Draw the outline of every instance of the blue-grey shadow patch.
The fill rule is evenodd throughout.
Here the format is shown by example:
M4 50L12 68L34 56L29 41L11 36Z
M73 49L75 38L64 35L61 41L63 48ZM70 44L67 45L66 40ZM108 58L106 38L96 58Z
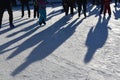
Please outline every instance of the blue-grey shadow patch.
M98 22L95 27L95 29L93 29L93 27L89 30L86 41L86 44L84 45L86 45L88 49L85 56L84 61L86 63L90 62L94 55L97 49L102 48L104 45L108 37L108 25L107 27L110 18L109 16L106 20L104 16L103 21L101 16L100 15Z

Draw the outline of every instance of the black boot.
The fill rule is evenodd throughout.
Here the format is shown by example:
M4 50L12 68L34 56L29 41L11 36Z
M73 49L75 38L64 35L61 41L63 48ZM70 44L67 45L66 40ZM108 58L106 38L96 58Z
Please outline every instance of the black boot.
M40 21L39 23L40 27L42 24Z
M28 18L30 18L30 15L28 15Z
M20 17L23 18L25 16L23 15Z
M13 29L15 26L12 24L10 24L10 28Z
M46 24L46 23L43 19L42 22L45 26Z

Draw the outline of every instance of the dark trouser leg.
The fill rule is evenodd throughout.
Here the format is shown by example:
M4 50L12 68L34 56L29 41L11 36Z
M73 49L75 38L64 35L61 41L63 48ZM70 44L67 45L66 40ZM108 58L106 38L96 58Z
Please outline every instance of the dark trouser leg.
M3 14L5 10L5 9L0 9L0 27L1 29L2 21Z
M34 6L34 19L36 16L37 13L37 18L39 18L39 7L38 6Z
M36 13L37 9L36 11L36 6L34 6L34 18L36 17Z
M78 17L80 17L81 9L81 4L79 4L78 7Z
M68 15L69 10L69 6L67 4L65 7L65 15Z
M10 28L14 28L13 21L13 14L12 9L13 8L9 7L7 9L9 16L9 18Z
M71 15L73 15L73 6L70 6Z
M24 3L21 4L22 7L21 8L22 16L21 17L25 16L24 15Z
M102 14L103 10L103 4L101 4L100 14Z
M37 18L39 18L39 7L38 6L36 7L37 13Z
M84 15L86 18L86 4L83 4L83 7Z
M13 23L13 15L12 8L10 7L8 8L7 9L9 16L9 20L11 26Z
M26 4L28 12L28 17L30 17L30 12L29 3L27 2Z

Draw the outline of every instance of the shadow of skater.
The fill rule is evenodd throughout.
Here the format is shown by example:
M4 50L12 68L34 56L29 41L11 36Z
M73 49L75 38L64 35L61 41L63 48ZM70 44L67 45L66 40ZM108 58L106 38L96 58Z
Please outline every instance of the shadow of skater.
M90 62L97 49L103 47L103 46L105 43L107 39L108 35L108 27L107 26L110 19L110 18L109 16L106 20L104 16L103 20L102 20L100 15L97 25L96 23L96 26L94 30L93 27L91 28L87 36L86 43L86 47L87 45L88 49L84 59L84 63L86 63Z
M117 9L115 6L115 11L113 11L116 21L117 20L120 18L120 9Z
M64 18L62 18L62 19L54 24L50 27L43 31L33 36L29 39L24 42L20 47L21 49L28 41L28 43L32 41L32 45L28 46L27 47L33 46L33 45L38 44L26 59L26 61L17 68L10 74L13 76L14 76L18 74L26 68L31 64L37 61L41 60L45 58L49 55L61 45L74 33L77 26L79 24L83 21L81 20L80 22L76 23L77 19L72 22L65 27L62 27L67 23L63 23L64 22L65 22ZM33 41L37 39L38 40L36 44L36 40L35 42ZM62 22L62 24L60 24L61 22Z
M27 32L25 34L18 37L0 46L0 54L4 54L4 53L9 51L18 47L19 46L14 46L16 47L9 49L5 49L7 48L13 44L16 43L21 40L25 38L33 33L39 28L37 23L35 23L25 28L24 29L17 32L15 32L7 36L7 37L11 37L15 35L16 34L17 34L21 32ZM11 56L8 57L8 58L9 59Z

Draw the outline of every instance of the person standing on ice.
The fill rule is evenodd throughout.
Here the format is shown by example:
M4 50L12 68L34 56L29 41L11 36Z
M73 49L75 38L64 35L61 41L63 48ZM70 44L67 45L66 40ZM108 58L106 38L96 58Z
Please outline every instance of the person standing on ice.
M28 16L30 19L30 9L29 4L29 0L19 0L21 3L21 7L22 5L21 9L22 15L21 17L24 17L24 8L26 5L28 12Z
M38 0L33 0L34 10L34 18L36 18L36 14L38 19L39 17L39 11Z
M109 15L110 16L111 16L111 12L110 3L111 0L104 0L104 15L105 17L107 10Z
M63 0L64 9L65 11L65 15L68 15L69 9L70 7L70 13L73 17L74 7L75 9L75 1L77 0Z
M80 14L83 6L83 8L84 17L86 18L86 8L87 0L76 0L78 7L78 17L80 17Z
M39 20L39 24L41 27L42 23L45 25L46 25L46 4L48 4L48 1L46 0L38 0L39 10L39 16L40 14Z
M2 22L2 18L5 10L7 10L9 15L9 20L10 28L14 28L13 21L13 17L12 4L11 6L12 1L10 0L0 0L0 27L1 29Z

